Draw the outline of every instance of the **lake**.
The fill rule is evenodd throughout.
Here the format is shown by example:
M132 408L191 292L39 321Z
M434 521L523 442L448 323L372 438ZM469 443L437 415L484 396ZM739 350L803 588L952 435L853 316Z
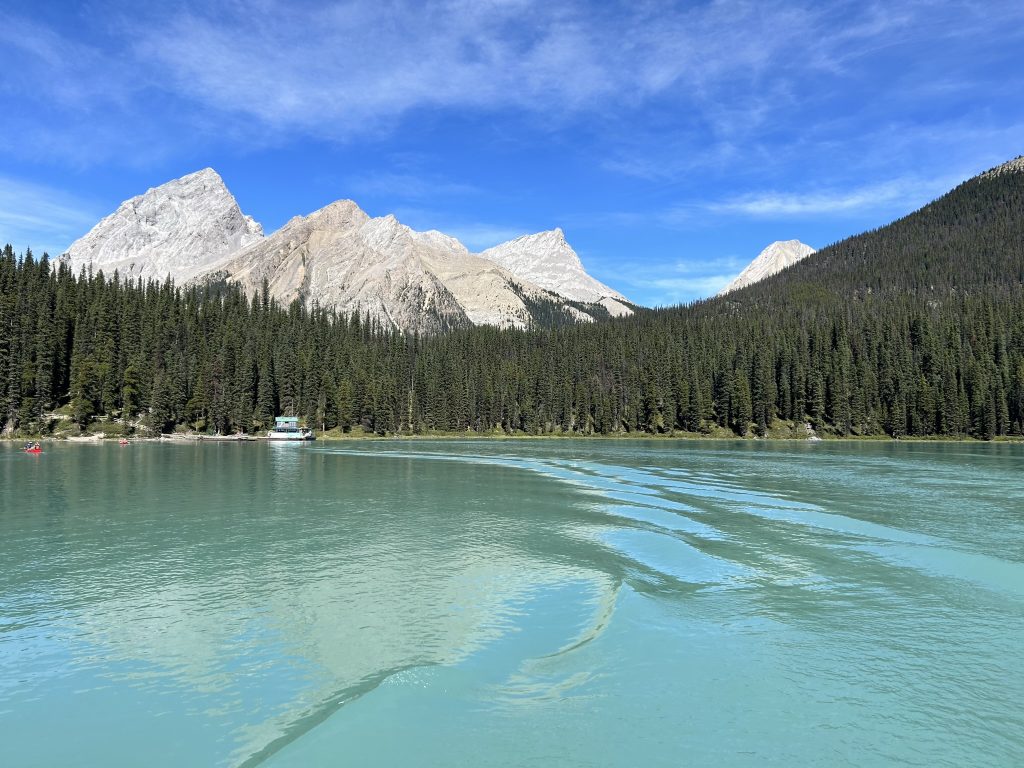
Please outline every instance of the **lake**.
M810 443L526 440L324 442L310 445L216 444L50 445L40 457L0 445L0 761L8 766L766 766L1018 766L1024 764L1024 446L999 444Z

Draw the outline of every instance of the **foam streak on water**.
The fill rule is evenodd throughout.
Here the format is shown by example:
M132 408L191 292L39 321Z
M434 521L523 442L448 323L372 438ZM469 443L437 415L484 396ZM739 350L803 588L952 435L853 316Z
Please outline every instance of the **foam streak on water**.
M609 765L740 765L1019 765L1024 757L1024 472L1024 448L1012 446L776 445L557 441L390 442L316 446L214 445L56 446L34 461L10 448L0 453L0 736L15 765Z

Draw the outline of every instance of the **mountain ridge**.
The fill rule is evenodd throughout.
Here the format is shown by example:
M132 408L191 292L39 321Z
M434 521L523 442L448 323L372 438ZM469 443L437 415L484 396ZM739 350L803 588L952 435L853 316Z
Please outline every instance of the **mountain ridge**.
M566 243L562 229L528 235L475 255L454 237L436 230L416 231L398 221L393 214L372 218L350 199L337 200L305 216L295 216L267 237L253 219L244 215L218 173L207 168L160 185L123 203L60 256L72 269L117 270L130 279L170 277L181 284L223 279L240 284L250 296L267 284L270 294L284 306L296 300L369 315L392 328L428 333L474 324L525 328L537 321L531 306L557 307L564 321L586 322L610 315L629 315L633 310L625 297L587 274L576 252Z

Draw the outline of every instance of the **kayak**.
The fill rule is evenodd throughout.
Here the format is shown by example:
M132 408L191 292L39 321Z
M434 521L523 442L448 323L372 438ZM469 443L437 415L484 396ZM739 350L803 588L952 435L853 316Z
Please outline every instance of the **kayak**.
M42 448L27 448L29 449L24 449L26 453L38 454L42 452Z

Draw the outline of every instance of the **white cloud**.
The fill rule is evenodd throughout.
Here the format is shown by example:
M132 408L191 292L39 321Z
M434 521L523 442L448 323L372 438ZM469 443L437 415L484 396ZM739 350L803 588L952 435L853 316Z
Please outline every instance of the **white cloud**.
M0 41L16 48L17 66L0 73L0 90L34 100L48 116L32 125L12 109L15 128L0 136L0 147L46 157L55 152L137 163L145 155L221 141L243 150L289 141L300 135L345 141L384 133L397 125L412 132L446 111L524 116L543 129L584 126L609 140L603 167L643 178L672 178L698 167L728 166L773 154L758 144L774 132L796 132L792 114L809 109L804 85L819 76L837 78L855 72L881 48L965 38L975 41L1020 37L1024 12L1019 3L992 1L982 9L965 1L855 4L773 0L721 0L697 4L653 0L615 5L574 0L445 0L429 3L400 0L348 3L216 0L165 5L112 0L89 12L68 13L69 24L88 28L80 37L0 11ZM879 99L903 99L950 74L935 72L935 58L907 56L920 62L914 81L879 85ZM660 105L652 120L638 119L637 109ZM833 78L818 91L832 94L838 84ZM1020 75L1007 74L1007 91Z
M43 186L0 176L0 243L10 243L19 253L29 246L39 256L45 251L54 258L76 239L87 232L99 219L92 206L65 193Z
M620 262L615 269L615 285L629 297L645 306L671 306L713 296L723 289L740 271L747 262L735 256L724 256L717 258L690 261L680 260L662 263L659 259L655 265L648 261L636 261Z
M713 296L727 286L736 275L731 274L706 274L682 276L669 275L662 278L645 278L636 274L623 277L622 282L630 288L625 291L627 295L648 306L671 306L675 304L685 304L689 302Z
M749 193L727 200L709 203L704 206L710 212L721 214L737 214L746 216L768 218L800 217L812 215L833 215L858 214L873 210L899 210L910 212L945 192L961 180L963 176L946 176L936 179L905 178L849 189L811 189L795 192L779 192L773 191Z
M524 0L483 3L460 0L432 3L396 1L384 4L306 5L265 1L257 13L236 3L207 3L202 11L178 12L159 19L147 16L128 30L137 61L157 70L177 93L213 110L250 116L269 129L343 138L378 130L404 117L435 109L520 110L554 125L581 111L605 113L639 106L652 97L671 91L685 99L720 139L747 134L787 101L788 80L804 69L829 69L832 58L863 44L866 35L845 34L839 47L829 35L836 23L835 6L727 0L689 7L669 2L649 2L608 8L578 1ZM913 27L913 16L875 15L872 26Z

